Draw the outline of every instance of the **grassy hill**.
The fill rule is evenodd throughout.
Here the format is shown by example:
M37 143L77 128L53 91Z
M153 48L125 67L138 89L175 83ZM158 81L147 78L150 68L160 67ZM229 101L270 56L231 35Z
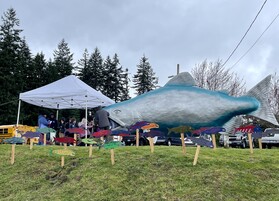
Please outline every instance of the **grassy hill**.
M34 146L33 150L29 150L29 145L17 145L14 165L10 164L11 145L2 145L0 147L0 200L114 200L149 200L208 200L279 200L279 149L255 149L253 154L250 154L249 149L230 149L218 148L214 150L207 148L201 148L197 165L193 167L193 161L196 147L186 147L187 154L183 157L181 147L177 146L155 146L155 153L150 153L149 147L122 147L115 149L115 165L111 165L109 150L94 148L92 160L88 158L88 147L67 147L76 153L75 157L66 156L64 169L60 167L60 156L49 155L50 147L54 150L64 148L59 146Z

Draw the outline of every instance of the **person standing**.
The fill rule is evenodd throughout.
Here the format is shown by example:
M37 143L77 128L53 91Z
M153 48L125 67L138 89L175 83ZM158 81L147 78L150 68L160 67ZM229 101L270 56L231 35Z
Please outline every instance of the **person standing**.
M50 133L50 140L53 141L54 139L54 137L58 136L58 123L57 119L56 119L54 114L52 113L50 114L49 123L49 127L55 130L55 132Z
M47 119L47 115L45 114L41 114L43 113L39 114L38 119L38 126L39 128L43 128L48 127L49 123Z
M98 126L101 130L109 130L110 128L109 116L109 112L108 112L104 110L103 110L102 106L99 106L97 112L95 113L94 124Z
M49 121L47 119L47 115L44 113L40 113L38 117L38 128L44 128L48 127L49 123ZM39 138L39 145L42 145L43 143L43 135L41 134ZM48 134L47 137L48 139Z
M52 128L57 131L58 129L58 122L53 113L50 114L49 123L49 127Z

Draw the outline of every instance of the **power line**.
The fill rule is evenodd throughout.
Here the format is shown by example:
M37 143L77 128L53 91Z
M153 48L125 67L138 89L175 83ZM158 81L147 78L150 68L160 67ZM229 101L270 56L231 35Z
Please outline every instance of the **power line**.
M246 57L246 55L256 44L264 34L270 27L273 23L279 16L279 12L274 19L272 21L262 33L253 44L245 53L241 56L235 64L230 67L232 68L240 62L245 55Z
M2 106L15 102L19 100L17 99L18 100L14 100L0 104L0 106Z
M239 46L249 31L254 23L258 16L262 10L267 1L268 0L265 0L263 4L257 14L247 30L239 42L235 48L224 63L223 66L225 66L225 65L232 56Z

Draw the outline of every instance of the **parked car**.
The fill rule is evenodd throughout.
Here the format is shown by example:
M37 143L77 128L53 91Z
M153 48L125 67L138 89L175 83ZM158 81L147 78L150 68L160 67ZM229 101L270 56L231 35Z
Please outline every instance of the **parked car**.
M123 142L124 144L129 146L130 145L136 145L136 135L134 134L132 134L128 136L123 136L122 140L122 144ZM154 139L154 144L157 145L162 145L166 144L166 137L164 136L156 136L152 139ZM146 136L140 136L139 141L139 146L149 145L149 141Z
M122 141L122 143L125 143L123 144L127 146L132 145L136 145L136 135L134 134L132 134L128 136L123 136ZM141 146L145 145L149 145L149 140L144 136L140 136L139 139L139 145Z
M272 146L277 146L278 148L279 144L279 128L268 128L266 129L265 129L264 133L268 134L267 135L266 137L262 137L262 146L268 148L272 148Z
M249 145L249 143L248 134L245 132L237 131L236 133L229 135L229 146L232 147L239 147L243 148L243 149L251 147ZM253 137L252 138L252 145L254 148L256 143Z
M180 146L182 145L181 138L182 137L167 137L166 142L165 140L165 144L167 144L169 146L176 145L180 145ZM189 138L188 140L186 136L184 139L185 146L186 145L195 145Z

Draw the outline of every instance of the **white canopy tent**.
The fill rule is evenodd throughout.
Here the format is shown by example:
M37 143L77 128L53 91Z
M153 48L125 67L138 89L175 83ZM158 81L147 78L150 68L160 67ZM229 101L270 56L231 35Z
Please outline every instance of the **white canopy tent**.
M66 77L49 84L36 89L32 90L22 93L20 93L19 98L18 112L17 119L17 126L19 122L21 100L30 104L35 105L41 107L60 110L61 109L86 109L85 117L87 120L87 108L94 108L100 106L107 106L113 104L115 102L100 92L92 88L73 75L70 75Z

